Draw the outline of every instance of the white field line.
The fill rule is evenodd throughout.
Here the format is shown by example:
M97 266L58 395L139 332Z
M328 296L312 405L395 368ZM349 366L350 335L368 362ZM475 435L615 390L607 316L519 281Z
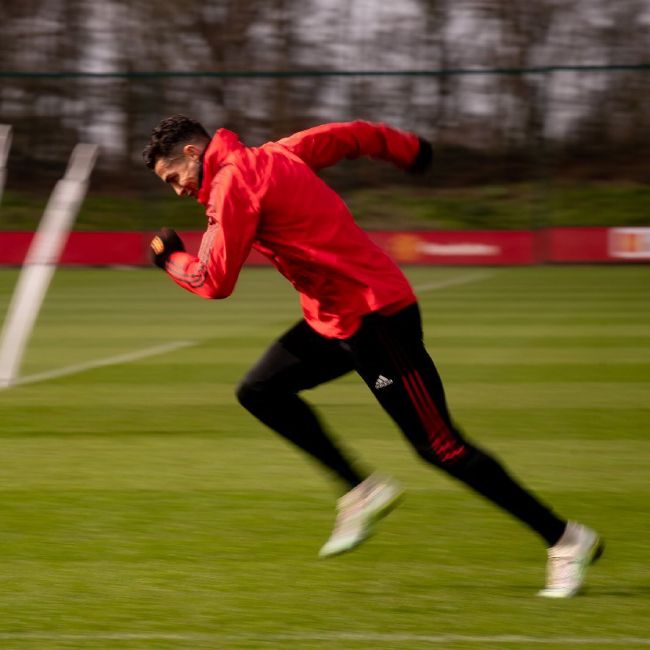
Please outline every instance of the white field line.
M73 365L17 378L9 387L20 385L30 384L70 375L97 368L127 363L141 359L162 354L194 345L197 342L187 341L176 341L140 350L113 356L106 358Z
M496 271L478 271L476 272L468 273L438 281L415 286L414 289L416 293L420 293L433 290L441 289L453 286L471 283L492 277L496 274Z
M564 636L550 637L522 635L477 635L443 634L436 635L397 633L383 633L311 632L307 630L303 632L290 633L248 634L237 635L200 633L111 632L66 633L49 632L14 632L0 633L0 641L46 641L57 642L120 641L167 641L216 643L220 642L253 641L322 641L395 642L429 644L433 645L454 643L473 644L545 645L616 646L625 646L629 647L650 645L650 637L598 637Z

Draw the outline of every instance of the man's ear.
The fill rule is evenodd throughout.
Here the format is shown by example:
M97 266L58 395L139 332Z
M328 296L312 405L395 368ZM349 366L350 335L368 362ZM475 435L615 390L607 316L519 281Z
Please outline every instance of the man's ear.
M189 143L185 145L182 150L184 156L192 160L198 161L201 156L201 151L197 145Z

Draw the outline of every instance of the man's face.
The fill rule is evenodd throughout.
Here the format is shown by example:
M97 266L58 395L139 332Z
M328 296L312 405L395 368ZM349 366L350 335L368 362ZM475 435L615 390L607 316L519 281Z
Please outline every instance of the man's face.
M159 158L155 164L154 171L161 179L172 187L178 196L185 197L197 197L199 189L199 178L201 162L201 149L195 145L189 144L184 146L181 153L172 156L168 158Z

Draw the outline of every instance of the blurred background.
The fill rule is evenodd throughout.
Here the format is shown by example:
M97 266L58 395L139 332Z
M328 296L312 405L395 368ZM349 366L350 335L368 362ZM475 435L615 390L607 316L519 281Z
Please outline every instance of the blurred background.
M412 179L383 164L345 163L327 172L327 179L343 194L361 224L369 228L512 229L559 225L650 225L650 82L650 5L644 0L561 2L557 0L411 0L383 3L360 0L222 0L215 2L163 0L153 3L136 0L28 0L0 6L0 123L13 124L14 136L0 217L3 229L33 229L42 212L43 201L65 168L70 151L77 142L96 142L102 147L90 192L75 226L77 230L147 229L165 222L180 228L202 228L200 209L175 200L142 164L140 153L153 126L166 115L181 112L202 120L209 132L223 125L236 131L247 144L256 145L322 122L361 119L384 121L419 133L433 141L438 157L434 172L422 179Z

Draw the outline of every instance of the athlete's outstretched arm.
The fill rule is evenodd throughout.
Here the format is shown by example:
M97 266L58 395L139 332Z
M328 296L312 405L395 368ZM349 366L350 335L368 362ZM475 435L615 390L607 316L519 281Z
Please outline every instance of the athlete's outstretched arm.
M313 169L317 170L334 164L343 158L355 158L366 156L390 162L406 170L417 172L422 171L428 167L431 161L432 153L430 144L415 134L397 129L385 124L362 121L326 124L305 130L283 139L278 142L297 155Z

